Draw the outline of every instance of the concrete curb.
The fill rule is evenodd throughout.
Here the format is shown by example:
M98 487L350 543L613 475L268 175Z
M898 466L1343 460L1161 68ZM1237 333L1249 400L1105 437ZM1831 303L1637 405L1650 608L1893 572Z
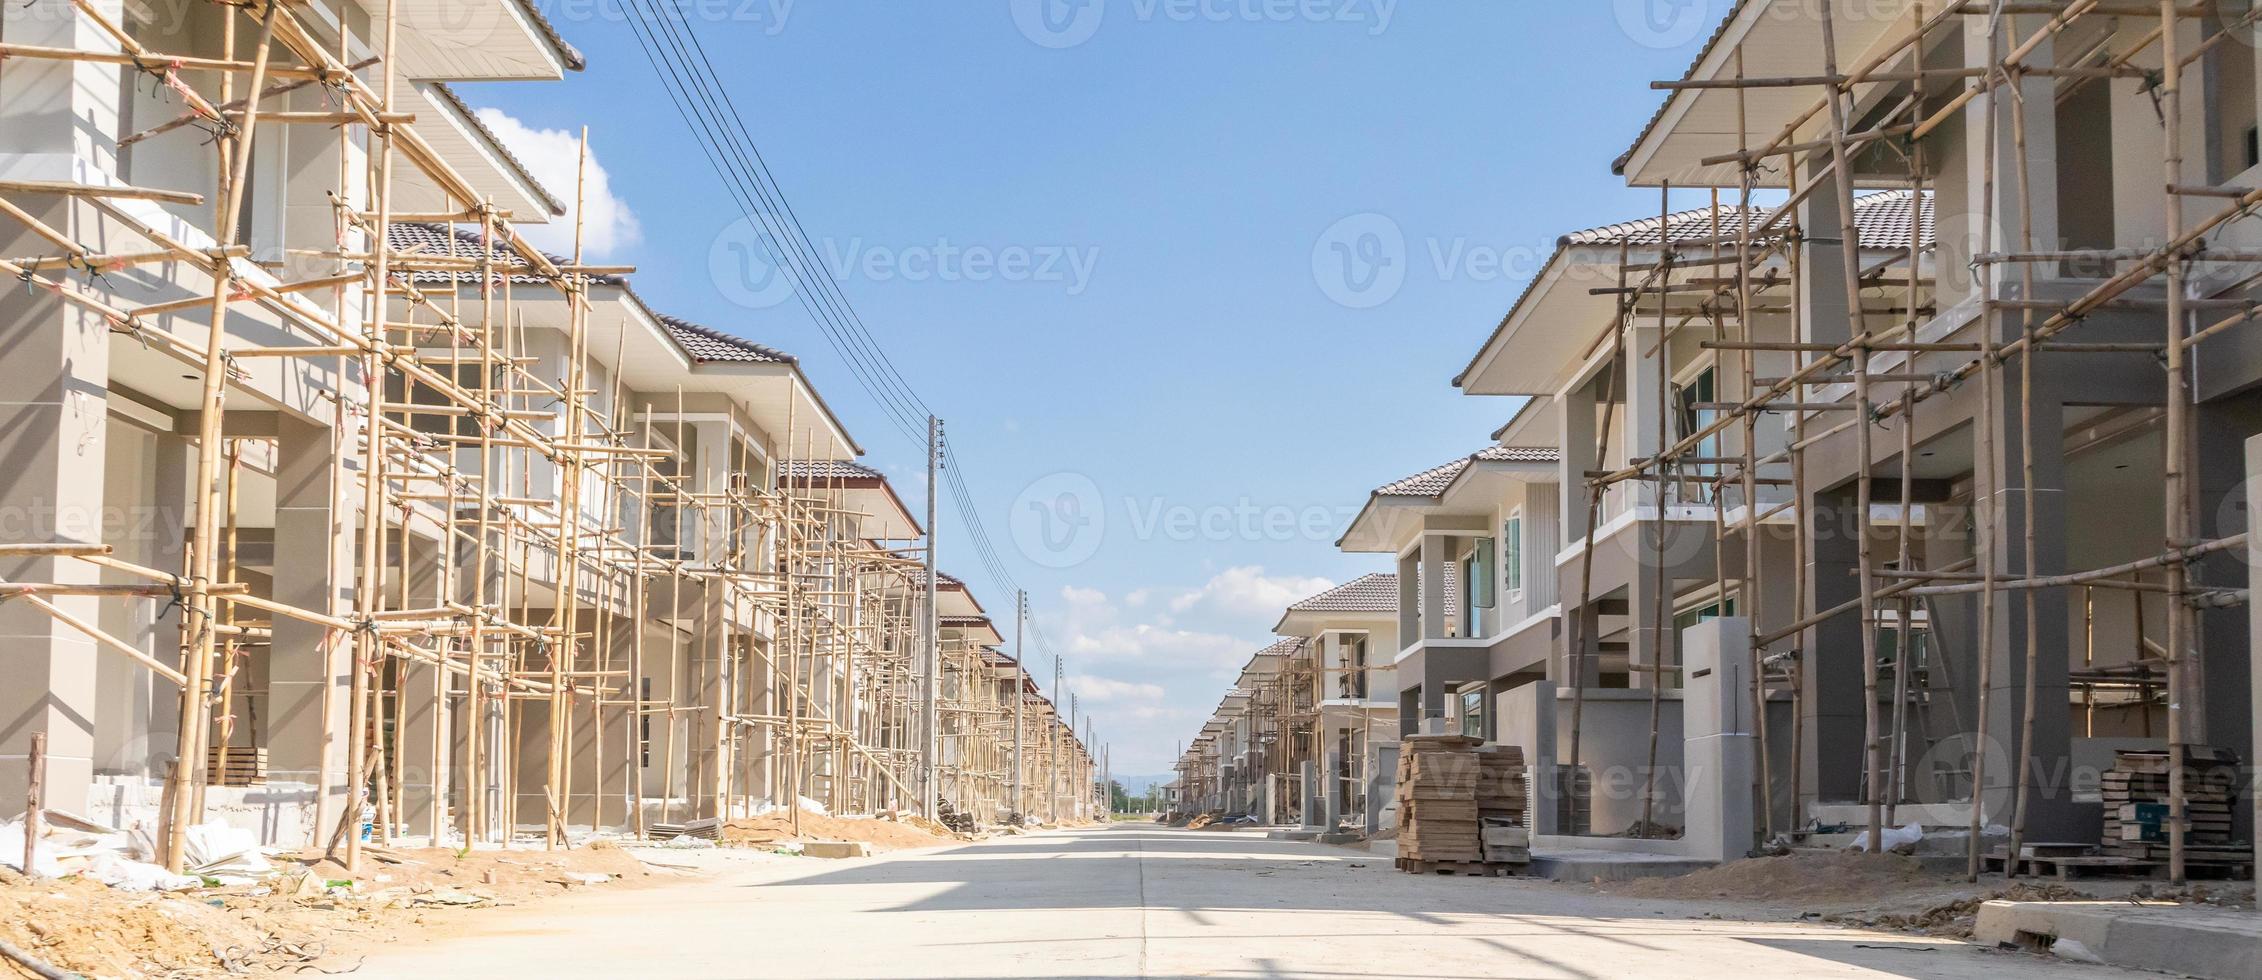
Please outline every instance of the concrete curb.
M2159 905L2139 906L2121 902L2019 902L1998 900L1983 903L1976 919L1975 938L1982 943L2016 946L2094 962L2218 980L2245 980L2262 975L2262 919L2252 914Z

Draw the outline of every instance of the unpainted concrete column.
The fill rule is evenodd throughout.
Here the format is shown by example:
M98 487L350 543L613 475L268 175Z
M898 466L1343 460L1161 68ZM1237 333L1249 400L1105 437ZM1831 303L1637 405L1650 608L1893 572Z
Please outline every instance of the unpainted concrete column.
M1749 696L1750 672L1750 622L1743 617L1726 617L1694 625L1683 634L1683 654L1689 670L1682 705L1685 777L1685 826L1682 842L1689 857L1730 861L1748 854L1756 840L1757 826L1753 792L1757 746Z
M2244 449L2246 477L2244 484L2245 508L2250 513L2262 505L2262 434L2247 439ZM2262 760L2262 709L2262 681L2262 671L2248 670L2249 760ZM2249 649L2253 644L2253 637L2262 636L2262 604L2249 601L2246 606ZM2262 791L2249 788L2248 826L2262 826ZM2245 551L2248 568L2262 567L2262 536L2250 536ZM2249 839L2255 840L2256 867L2262 867L2262 835L2251 835Z
M1799 816L1803 821L1807 806L1817 802L1852 802L1860 797L1866 718L1863 700L1862 625L1858 614L1850 612L1829 619L1805 632L1801 646L1803 691L1800 704L1807 743L1800 753L1802 795ZM1859 596L1858 547L1854 501L1849 488L1812 493L1804 518L1810 522L1807 567L1802 570L1815 610L1828 609Z
M395 744L402 759L402 823L408 834L439 839L446 826L453 764L449 747L455 742L450 673L436 666L402 659L397 661L398 697ZM412 538L407 561L407 608L433 608L442 600L438 547L428 539Z
M1448 543L1445 536L1424 532L1420 546L1420 637L1425 640L1446 638L1447 598L1445 584L1445 574L1448 561L1447 551Z
M354 516L347 499L350 480L339 429L278 415L273 599L287 604L342 617L351 617L355 553ZM271 780L302 782L318 788L314 827L322 834L335 824L350 788L345 749L352 637L293 617L276 616L269 658L268 713L265 720Z
M1988 786L1981 789L1988 821L2008 824L2012 819L2018 759L2023 752L2032 756L2027 840L2073 840L2089 828L2076 812L2066 774L2071 756L2069 589L2040 589L2006 594L1998 604L1996 658L1983 709L1989 712L1990 752ZM2064 410L2047 365L2037 373L2033 400L2035 559L2030 569L2026 557L2026 508L2017 397L2006 399L2001 442L2002 488L1987 487L1984 471L1975 478L1975 496L1992 500L1998 515L1996 544L2008 577L2060 574L2068 570L2063 426ZM2028 638L2028 602L2034 606L2036 724L2032 744L2022 745ZM2012 393L2018 390L2021 361L2013 361L2003 373Z
M28 292L12 283L0 313L0 439L0 536L11 541L97 544L103 542L109 330L102 321L44 292ZM0 773L0 812L15 814L24 806L23 766L33 734L47 734L47 806L84 812L93 770L98 659L118 656L27 602L0 603ZM94 583L100 578L94 566L69 557L0 557L0 577L13 582ZM51 254L52 245L10 224L0 223L1 255ZM48 600L85 623L99 622L101 602L132 601L58 596ZM69 228L70 206L57 201L35 211L43 221Z

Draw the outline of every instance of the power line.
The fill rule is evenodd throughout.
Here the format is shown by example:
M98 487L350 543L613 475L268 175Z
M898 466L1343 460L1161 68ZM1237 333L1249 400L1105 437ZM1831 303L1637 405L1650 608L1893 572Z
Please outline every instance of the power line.
M857 379L905 438L917 442L926 412L924 404L895 371L820 262L797 219L788 222L789 207L766 166L748 159L757 149L703 51L695 65L685 39L697 48L697 35L672 3L664 15L657 0L635 0L636 17L627 18L642 50L704 154L748 221L760 225L756 239L775 271L786 276L798 302Z
M933 412L897 368L821 260L804 224L783 192L692 22L683 12L680 0L632 0L634 16L626 19L677 112L746 219L761 229L755 237L775 271L787 275L798 303L896 430L915 443L925 443L919 432ZM945 440L942 487L928 487L929 494L949 492L985 572L1001 590L1015 595L1023 591L1005 564L963 474L964 463ZM1039 648L1058 662L1032 611L1028 618Z

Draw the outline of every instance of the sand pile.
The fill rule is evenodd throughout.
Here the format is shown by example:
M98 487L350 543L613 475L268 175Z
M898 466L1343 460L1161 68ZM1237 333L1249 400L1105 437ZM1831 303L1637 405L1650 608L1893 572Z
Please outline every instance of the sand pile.
M1740 860L1677 877L1640 879L1604 885L1610 893L1642 898L1688 900L1725 899L1774 904L1822 904L1855 903L1893 892L1935 887L1947 880L1944 876L1925 871L1916 859L1888 853L1876 854L1854 851L1810 852Z
M789 841L833 840L867 842L876 852L942 846L963 842L962 838L938 826L929 829L911 823L876 817L839 817L802 810L798 833L794 830L791 813L780 811L749 819L732 820L724 828L723 843L733 845L766 847Z

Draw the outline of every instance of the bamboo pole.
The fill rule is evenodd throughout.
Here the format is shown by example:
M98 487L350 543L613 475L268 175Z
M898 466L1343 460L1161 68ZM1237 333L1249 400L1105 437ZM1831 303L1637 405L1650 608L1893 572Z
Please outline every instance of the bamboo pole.
M203 743L211 711L207 696L216 640L217 607L211 590L217 573L216 550L220 504L217 491L225 403L227 308L231 295L232 259L213 261L213 283L201 386L194 505L195 522L191 544L189 589L182 622L187 682L183 689L177 742L182 760L168 776L171 803L164 822L162 857L168 871L181 872L187 827L199 820L194 787L204 779ZM258 116L255 106L245 112L243 122L231 139L240 151L223 186L215 238L223 246L234 244L234 230ZM258 92L267 73L275 16L271 7L262 13L251 72L251 89Z

